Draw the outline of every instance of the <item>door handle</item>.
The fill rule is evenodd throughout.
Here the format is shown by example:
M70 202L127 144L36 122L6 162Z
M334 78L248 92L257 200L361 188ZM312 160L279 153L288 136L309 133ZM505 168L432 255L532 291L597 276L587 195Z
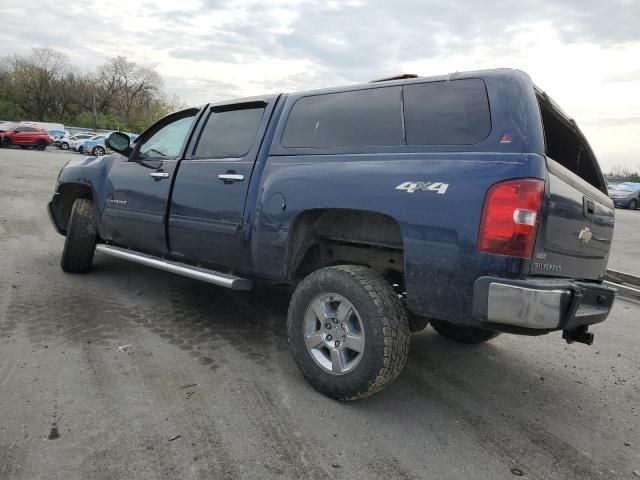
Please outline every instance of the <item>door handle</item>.
M240 174L232 173L227 173L223 174L219 174L218 177L221 180L225 183L232 183L238 181L243 181L244 179L244 175Z
M167 178L169 177L169 173L167 172L153 172L148 175L150 176L156 180Z

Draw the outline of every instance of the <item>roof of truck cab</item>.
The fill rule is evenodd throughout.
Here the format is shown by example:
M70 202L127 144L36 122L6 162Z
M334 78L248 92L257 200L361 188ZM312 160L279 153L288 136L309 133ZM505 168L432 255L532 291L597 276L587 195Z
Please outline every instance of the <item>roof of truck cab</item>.
M390 86L403 85L427 82L432 82L463 79L468 78L494 78L517 77L533 85L531 78L527 73L521 70L509 68L492 69L449 73L449 74L434 76L419 76L412 78L384 81L328 87L320 89L304 90L271 94L266 95L237 98L216 102L209 103L209 107L220 107L229 106L241 103L262 102L269 102L284 94L297 97L302 96L323 94L368 89L380 88Z
M379 88L388 86L405 85L419 83L445 81L472 78L493 78L518 77L532 84L530 76L525 72L521 70L508 68L497 68L484 70L456 72L443 75L431 76L419 76L412 78L385 81L330 87L321 89L297 91L289 94L295 96L325 94L330 93L357 90Z

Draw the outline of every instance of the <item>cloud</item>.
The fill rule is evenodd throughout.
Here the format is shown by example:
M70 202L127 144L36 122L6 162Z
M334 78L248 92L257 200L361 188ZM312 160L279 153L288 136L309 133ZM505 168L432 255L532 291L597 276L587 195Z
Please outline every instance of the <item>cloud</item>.
M182 99L189 99L191 104L197 105L219 100L223 100L235 98L243 96L243 94L237 85L205 78L194 77L164 76L165 86L172 92Z

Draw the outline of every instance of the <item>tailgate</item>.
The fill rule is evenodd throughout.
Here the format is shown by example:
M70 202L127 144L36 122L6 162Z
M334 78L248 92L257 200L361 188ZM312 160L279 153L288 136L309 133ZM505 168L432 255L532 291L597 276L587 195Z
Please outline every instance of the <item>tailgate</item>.
M548 157L547 161L548 175L546 199L530 272L537 275L547 275L579 279L598 280L604 277L612 240L614 224L614 203L598 189Z

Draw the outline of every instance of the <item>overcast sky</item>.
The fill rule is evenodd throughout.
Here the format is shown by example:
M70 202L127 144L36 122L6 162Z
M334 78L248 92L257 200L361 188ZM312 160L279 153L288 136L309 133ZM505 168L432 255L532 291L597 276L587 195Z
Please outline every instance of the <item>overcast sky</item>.
M123 55L136 62L155 65L164 78L168 93L175 93L190 105L228 98L362 82L402 72L432 75L483 68L512 67L524 70L577 121L591 143L604 169L619 164L640 168L640 155L637 143L640 139L640 0L536 0L435 1L423 0L359 0L326 2L311 0L183 0L136 2L129 0L93 1L31 0L27 3L2 1L0 5L0 43L2 54L26 52L31 46L50 46L67 53L73 63L85 69L94 67L110 56Z

